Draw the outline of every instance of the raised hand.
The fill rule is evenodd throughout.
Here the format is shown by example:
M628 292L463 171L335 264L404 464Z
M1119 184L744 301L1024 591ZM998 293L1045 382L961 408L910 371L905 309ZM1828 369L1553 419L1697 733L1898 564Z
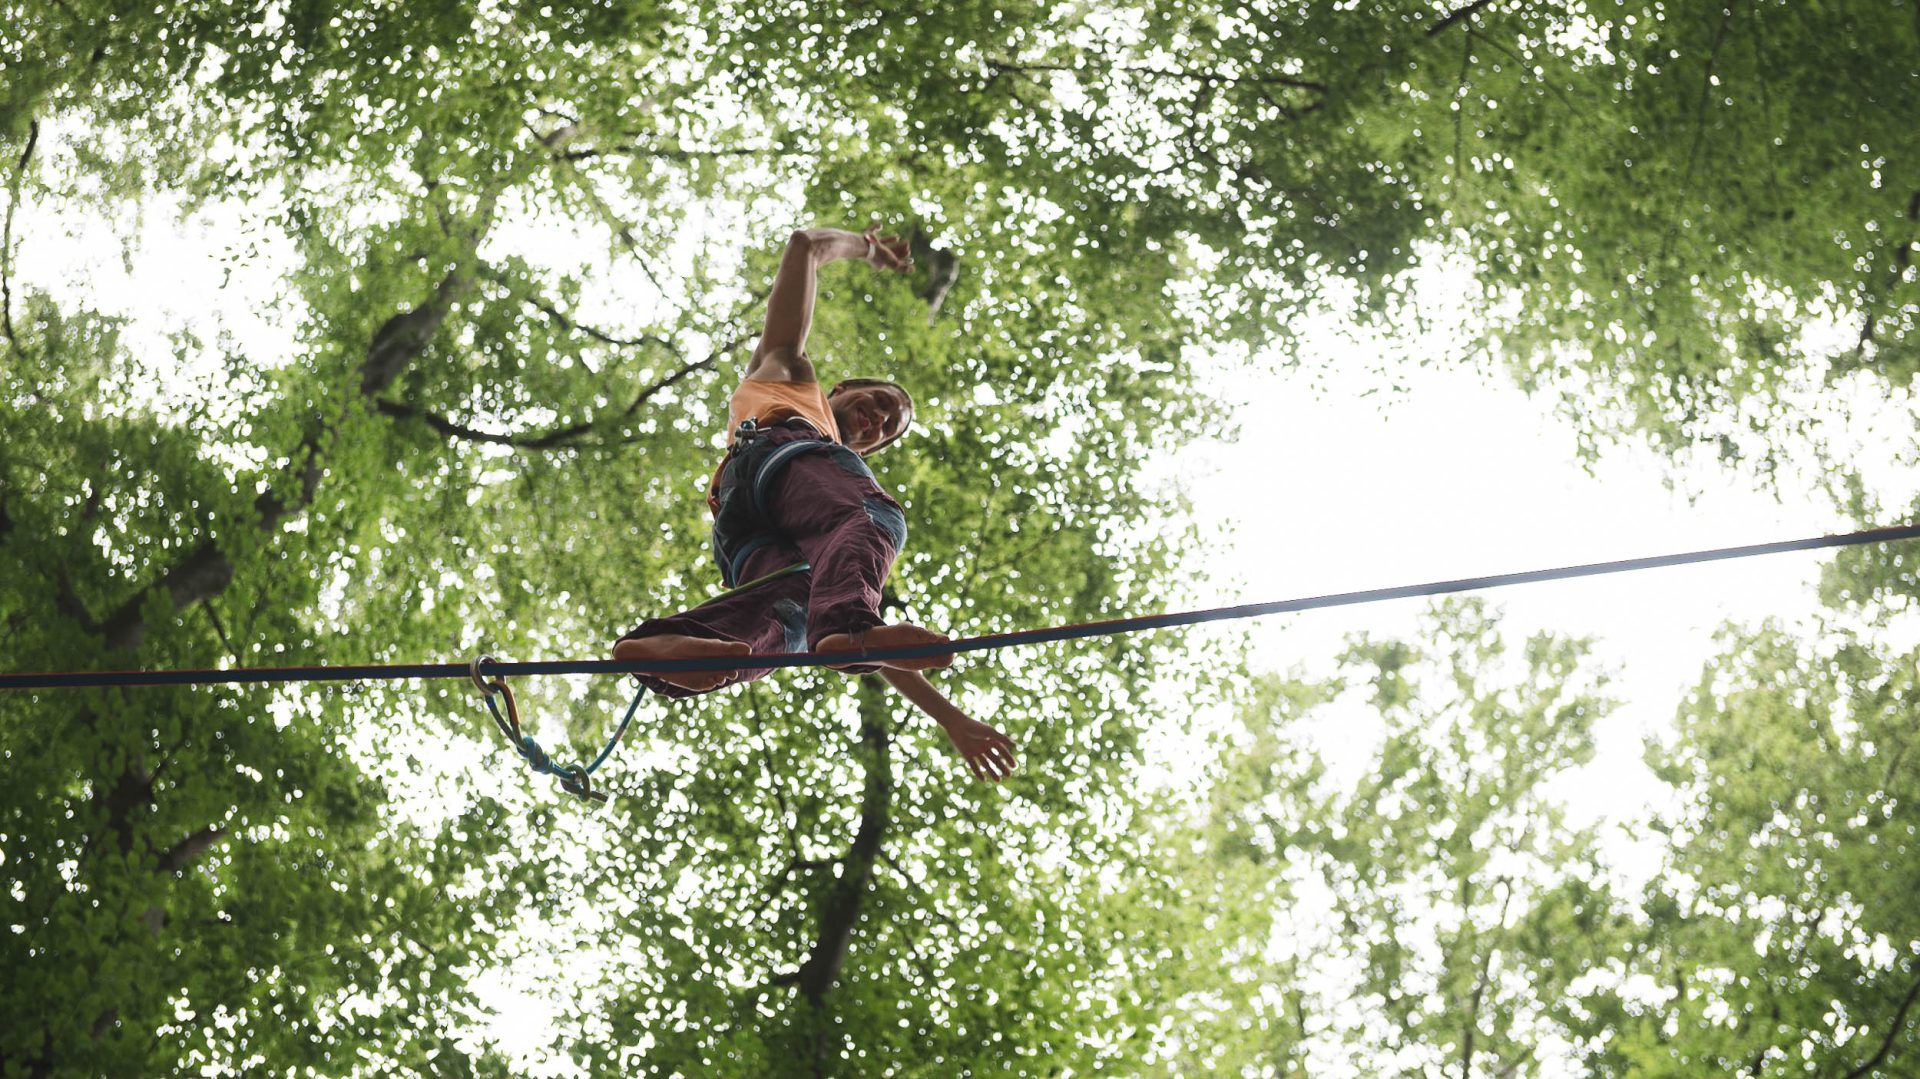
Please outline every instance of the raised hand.
M1017 766L1013 740L990 725L962 715L944 723L944 731L978 780L997 783L1010 776Z
M868 243L869 254L865 258L875 269L908 272L912 270L913 264L910 252L910 242L895 234L880 235L880 224L874 223L862 232L862 236Z

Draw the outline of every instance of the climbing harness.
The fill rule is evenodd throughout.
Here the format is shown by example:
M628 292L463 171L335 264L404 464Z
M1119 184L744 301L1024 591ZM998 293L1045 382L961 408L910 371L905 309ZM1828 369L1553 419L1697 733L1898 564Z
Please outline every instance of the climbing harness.
M780 538L771 522L768 500L771 487L785 467L798 457L811 452L827 452L843 467L870 480L874 477L862 459L849 448L820 436L814 425L797 416L763 429L753 417L741 421L720 470L712 530L712 551L724 584L733 587L751 555ZM764 437L774 426L801 428L817 436L776 443Z

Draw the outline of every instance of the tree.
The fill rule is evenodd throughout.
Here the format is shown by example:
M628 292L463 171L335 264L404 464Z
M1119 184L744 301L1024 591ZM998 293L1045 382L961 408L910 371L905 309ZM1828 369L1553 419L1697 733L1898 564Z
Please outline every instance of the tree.
M1191 918L1216 911L1213 948L1200 948L1168 1010L1164 1054L1175 1073L1197 1062L1215 1074L1286 1075L1353 1069L1379 1074L1516 1075L1567 1062L1581 1038L1582 999L1594 977L1604 978L1624 927L1622 904L1609 885L1595 831L1568 826L1553 790L1593 754L1592 729L1612 707L1583 642L1536 635L1512 653L1499 634L1498 618L1477 600L1437 604L1418 642L1355 637L1330 682L1265 679L1247 711L1239 743L1225 755L1200 827L1164 836L1162 849L1194 852L1181 862ZM1331 761L1316 747L1316 730L1369 746L1359 760Z
M1849 368L1900 385L1913 364L1912 204L1890 179L1913 151L1912 20L1893 3L1756 4L1714 12L1635 2L1581 12L1528 3L1091 7L950 3L910 20L742 2L679 10L592 2L431 6L56 3L15 4L1 25L0 135L10 169L0 251L0 551L0 621L10 665L117 667L597 650L620 621L697 597L704 481L730 360L750 337L772 238L805 221L885 217L914 224L924 276L886 288L852 275L830 280L815 346L829 367L906 377L923 405L924 436L880 465L915 522L896 597L909 614L965 633L1116 613L1149 602L1178 571L1179 536L1126 539L1165 507L1135 484L1141 460L1211 424L1184 377L1192 348L1283 339L1288 318L1351 287L1364 311L1403 315L1409 270L1432 244L1468 255L1489 296L1487 338L1531 385L1579 393L1590 431L1645 430L1673 445L1726 434L1780 388ZM655 899L613 920L654 949L579 991L662 1022L608 1029L584 1003L573 1033L582 1058L743 1069L766 1059L844 1071L903 1031L952 1032L941 1059L994 1067L1121 1058L1087 1002L1125 997L1071 919L1111 910L1099 878L1141 860L1114 830L1131 818L1143 705L1134 683L1178 656L1138 642L1050 649L968 677L1055 770L1005 803L936 784L889 708L860 684L801 674L751 722L737 699L670 713L636 789L582 870L547 806L498 799L447 761L445 815L416 821L375 777L396 748L472 727L471 704L402 686L344 696L253 691L45 695L0 701L0 750L22 764L0 803L11 861L10 1024L0 1045L8 1071L165 1071L265 1057L337 1072L465 1053L465 969L489 963L505 910L524 895ZM235 274L273 274L290 336L267 356L213 341L171 327L174 356L122 347L123 311L67 299L17 271L25 219L231 207L295 252L290 265L236 251ZM1853 363L1797 353L1790 330L1816 300L1870 325ZM1019 832L974 883L981 828ZM537 223L587 238L562 254L520 239ZM723 209L742 227L675 248ZM185 955L204 965L179 988L160 972ZM970 932L981 928L1027 950L1015 963ZM618 271L636 282L621 308L607 282ZM1006 983L974 994L970 963ZM612 701L606 683L578 692L584 707Z
M1916 657L1842 632L1807 641L1770 626L1726 636L1727 649L1686 703L1675 736L1650 751L1652 763L1684 796L1683 809L1661 825L1674 842L1669 862L1644 902L1647 929L1627 970L1646 988L1623 994L1612 1020L1618 1032L1595 1062L1614 1074L1684 1075L1706 1070L1752 1075L1897 1075L1910 1068L1920 1027L1920 930L1909 899L1915 887L1916 795L1909 756Z
M8 129L25 138L8 208L137 205L169 184L206 203L285 189L275 211L300 260L283 278L297 346L273 362L185 339L173 359L116 348L113 315L66 308L14 277L9 227L4 541L12 573L0 609L20 666L204 666L281 656L347 662L432 652L598 650L628 613L686 603L701 544L696 485L712 467L711 402L757 314L750 290L697 298L612 329L576 315L582 272L489 248L505 222L543 202L571 212L639 266L654 260L661 238L631 223L680 199L726 193L705 156L662 154L679 172L589 165L609 155L579 142L669 63L621 31L581 57L570 33L529 52L512 26L473 36L474 12L420 22L307 7L265 29L209 6L108 20L106 9L61 5L10 30L28 41L73 41L14 87ZM499 803L449 765L425 826L401 824L420 808L374 781L417 726L474 728L471 705L401 687L342 694L240 692L15 696L0 727L9 754L33 758L6 795L15 910L5 1068L25 1073L273 1066L391 1070L465 1054L472 971L493 965L516 903L529 894L650 894L643 868L682 844L727 852L713 879L756 871L788 834L785 816L729 821L762 759L747 741L689 771L645 774L612 851L581 877L546 804ZM1129 305L1069 303L1070 265L1027 253L873 297L829 294L815 340L826 355L917 375L929 451L889 466L889 485L969 512L927 519L900 577L901 602L963 633L1127 609L1169 564L1169 540L1121 541L1114 525L1144 517L1149 497L1129 483L1149 420L1168 437L1201 423L1176 375L1182 331L1149 295L1089 280ZM779 994L812 1031L798 1049L826 1065L849 1043L824 1034L864 1005L836 987L891 943L862 929L905 908L882 904L883 837L956 805L997 815L976 793L928 792L933 761L901 767L890 750L898 717L838 678L799 676L800 696L767 722L807 751L778 765L815 850L853 839L835 868L816 853L775 896L781 933L755 943ZM1034 753L1058 763L1059 790L1029 793L1035 850L1089 830L1090 776L1133 768L1130 690L1152 653L1132 644L1049 653L1014 667L1043 688L1006 711L1060 722L1029 739ZM699 955L677 952L608 978L615 990L655 977L736 997ZM723 745L743 722L738 700L673 713L674 746ZM863 751L850 768L805 743L836 710L858 702ZM680 783L692 789L691 833L673 833L654 801ZM1036 1029L992 1053L1068 1052L1073 1040ZM1125 340L1142 358L1089 373L1083 356ZM902 850L960 865L964 832ZM212 360L220 374L192 392L151 391ZM147 131L128 115L155 97L178 119ZM1045 457L1030 449L1070 418L1076 439ZM665 105L644 115L657 139L675 133ZM694 916L724 924L738 911L717 901ZM559 67L593 91L554 86ZM125 136L131 156L96 151Z

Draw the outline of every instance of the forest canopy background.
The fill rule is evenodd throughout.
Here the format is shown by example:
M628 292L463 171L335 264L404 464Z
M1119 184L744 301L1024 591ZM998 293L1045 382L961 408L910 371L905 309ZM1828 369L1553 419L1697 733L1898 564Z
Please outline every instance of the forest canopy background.
M0 134L7 196L0 256L0 662L11 670L593 654L635 618L707 595L701 487L717 453L719 404L752 340L779 241L800 224L900 223L916 240L912 280L828 272L812 349L833 371L895 377L915 389L921 427L875 467L907 506L913 535L889 598L901 616L967 635L1151 608L1193 575L1179 507L1139 478L1154 455L1227 431L1192 377L1198 356L1309 365L1293 328L1326 311L1391 334L1421 326L1420 269L1465 266L1476 334L1430 364L1476 365L1519 384L1575 427L1593 458L1626 441L1763 477L1812 462L1836 507L1864 526L1912 514L1836 442L1821 401L1865 394L1909 408L1920 320L1920 14L1911 2L940 4L908 13L760 3L124 4L0 3ZM559 1019L519 1053L539 1069L674 1074L1026 1073L1901 1074L1919 1052L1920 946L1910 549L1837 556L1815 623L1736 627L1649 757L1680 807L1652 822L1671 852L1644 892L1617 888L1596 834L1567 824L1553 793L1614 705L1581 640L1506 641L1489 607L1447 603L1410 639L1356 638L1330 677L1255 674L1171 636L1049 647L964 667L953 682L1021 739L1026 772L1003 790L965 785L923 728L870 681L806 673L666 711L624 753L621 798L591 818L494 760L458 687L81 691L0 697L0 849L7 875L0 1070L12 1074L512 1072L475 984L554 954ZM27 245L104 235L130 267L150 219L236 228L223 287L156 339L122 298L34 277ZM1227 702L1241 719L1185 792L1148 785L1145 734L1186 723L1196 702ZM1309 732L1359 707L1375 726L1377 761L1357 791L1331 781ZM541 685L543 729L590 744L622 689L613 680Z

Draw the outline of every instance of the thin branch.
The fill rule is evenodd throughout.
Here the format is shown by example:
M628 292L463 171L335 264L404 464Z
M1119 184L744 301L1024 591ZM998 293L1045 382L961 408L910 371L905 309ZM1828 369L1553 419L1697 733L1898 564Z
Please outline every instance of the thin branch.
M543 136L527 124L527 129L548 153L550 160L567 168L582 192L607 225L626 248L657 293L667 295L667 291L655 275L649 262L644 258L630 226L623 222L600 194L591 177L576 167L576 163L566 158L562 146L572 132L572 128L562 128Z
M228 633L214 606L212 596L202 601L201 607L206 612L218 638L229 655L236 663L240 662L240 655L232 644Z
M1715 76L1717 60L1723 46L1732 13L1731 5L1721 8L1721 18L1716 28L1703 74L1701 87L1697 99L1694 137L1690 149L1682 186L1683 190L1690 188L1705 135L1707 104Z
M97 632L101 624L95 620L78 594L66 566L63 562L55 566L51 574L54 591L54 608L64 617L77 623L89 632Z
M19 159L10 187L3 234L0 234L0 325L10 345L17 349L18 342L11 316L11 283L13 222L23 180L37 143L40 129L37 119L29 122L27 142Z
M1265 86L1277 85L1323 93L1329 89L1325 83L1281 75L1230 77L1216 73L1181 69L1168 69L1142 65L1108 64L1102 70L1215 85L1238 86L1242 85ZM1088 68L1069 64L1015 63L998 60L988 60L987 65L997 73L1078 72Z
M1476 1L1450 12L1425 32L1430 37L1438 35L1457 23L1470 18L1482 10L1490 6L1496 0L1474 0Z
M416 419L440 434L466 441L525 449L547 449L554 448L593 428L591 423L577 423L537 435L511 435L494 433L467 426L440 414L400 402L378 398L373 404L379 413L397 419Z
M1556 96L1572 111L1584 118L1587 114L1560 86L1542 76L1534 76L1531 72L1532 63L1508 45L1486 34L1482 34L1479 39L1480 44L1500 52L1514 61L1519 78L1523 81L1532 81L1544 86Z
M1920 978L1917 978L1910 988L1888 1027L1886 1034L1874 1055L1845 1075L1842 1079L1862 1079L1878 1070L1892 1050L1895 1040L1906 1030L1908 1013L1920 995Z
M1721 8L1721 17L1714 34L1702 76L1701 87L1696 99L1694 131L1681 188L1684 192L1692 189L1693 180L1707 127L1706 115L1718 57L1723 46L1732 13L1731 6ZM1663 235L1658 262L1665 265L1673 241L1680 230L1679 218L1677 214Z
M636 338L622 338L578 322L546 301L536 296L520 296L522 302L546 315L564 330L577 331L602 343L621 348L634 348L649 346L672 350L673 346L669 340L650 334L643 334Z
M1467 91L1467 82L1473 55L1473 27L1469 24L1465 33L1461 66L1454 98L1453 119L1452 192L1455 197L1459 197L1461 160L1463 153L1463 121Z
M594 443L585 441L580 437L596 430L595 420L582 421L537 434L500 434L471 427L440 414L405 403L382 398L374 401L375 408L381 414L400 419L417 419L441 435L472 442L505 446L525 450L547 450L618 445L627 439ZM620 414L621 419L630 418L655 395L697 373L715 367L723 350L717 350L714 354L685 366L642 388Z
M700 371L711 369L717 365L719 357L732 351L744 337L744 335L717 349L706 358L688 365L654 382L641 390L621 414L622 419L631 417L654 396Z
M687 161L736 156L798 157L805 156L804 151L770 147L715 148L645 147L629 143L618 143L613 145L599 148L589 147L568 150L555 153L555 159L568 163L613 156L643 157L676 161Z
M1471 1079L1478 1019L1485 992L1491 978L1494 963L1498 954L1498 947L1490 947L1483 957L1472 995L1463 1037L1461 1068L1462 1079ZM1503 930L1513 896L1512 884L1508 878L1502 876L1497 883L1502 887L1503 897L1499 915L1495 925L1496 930Z

